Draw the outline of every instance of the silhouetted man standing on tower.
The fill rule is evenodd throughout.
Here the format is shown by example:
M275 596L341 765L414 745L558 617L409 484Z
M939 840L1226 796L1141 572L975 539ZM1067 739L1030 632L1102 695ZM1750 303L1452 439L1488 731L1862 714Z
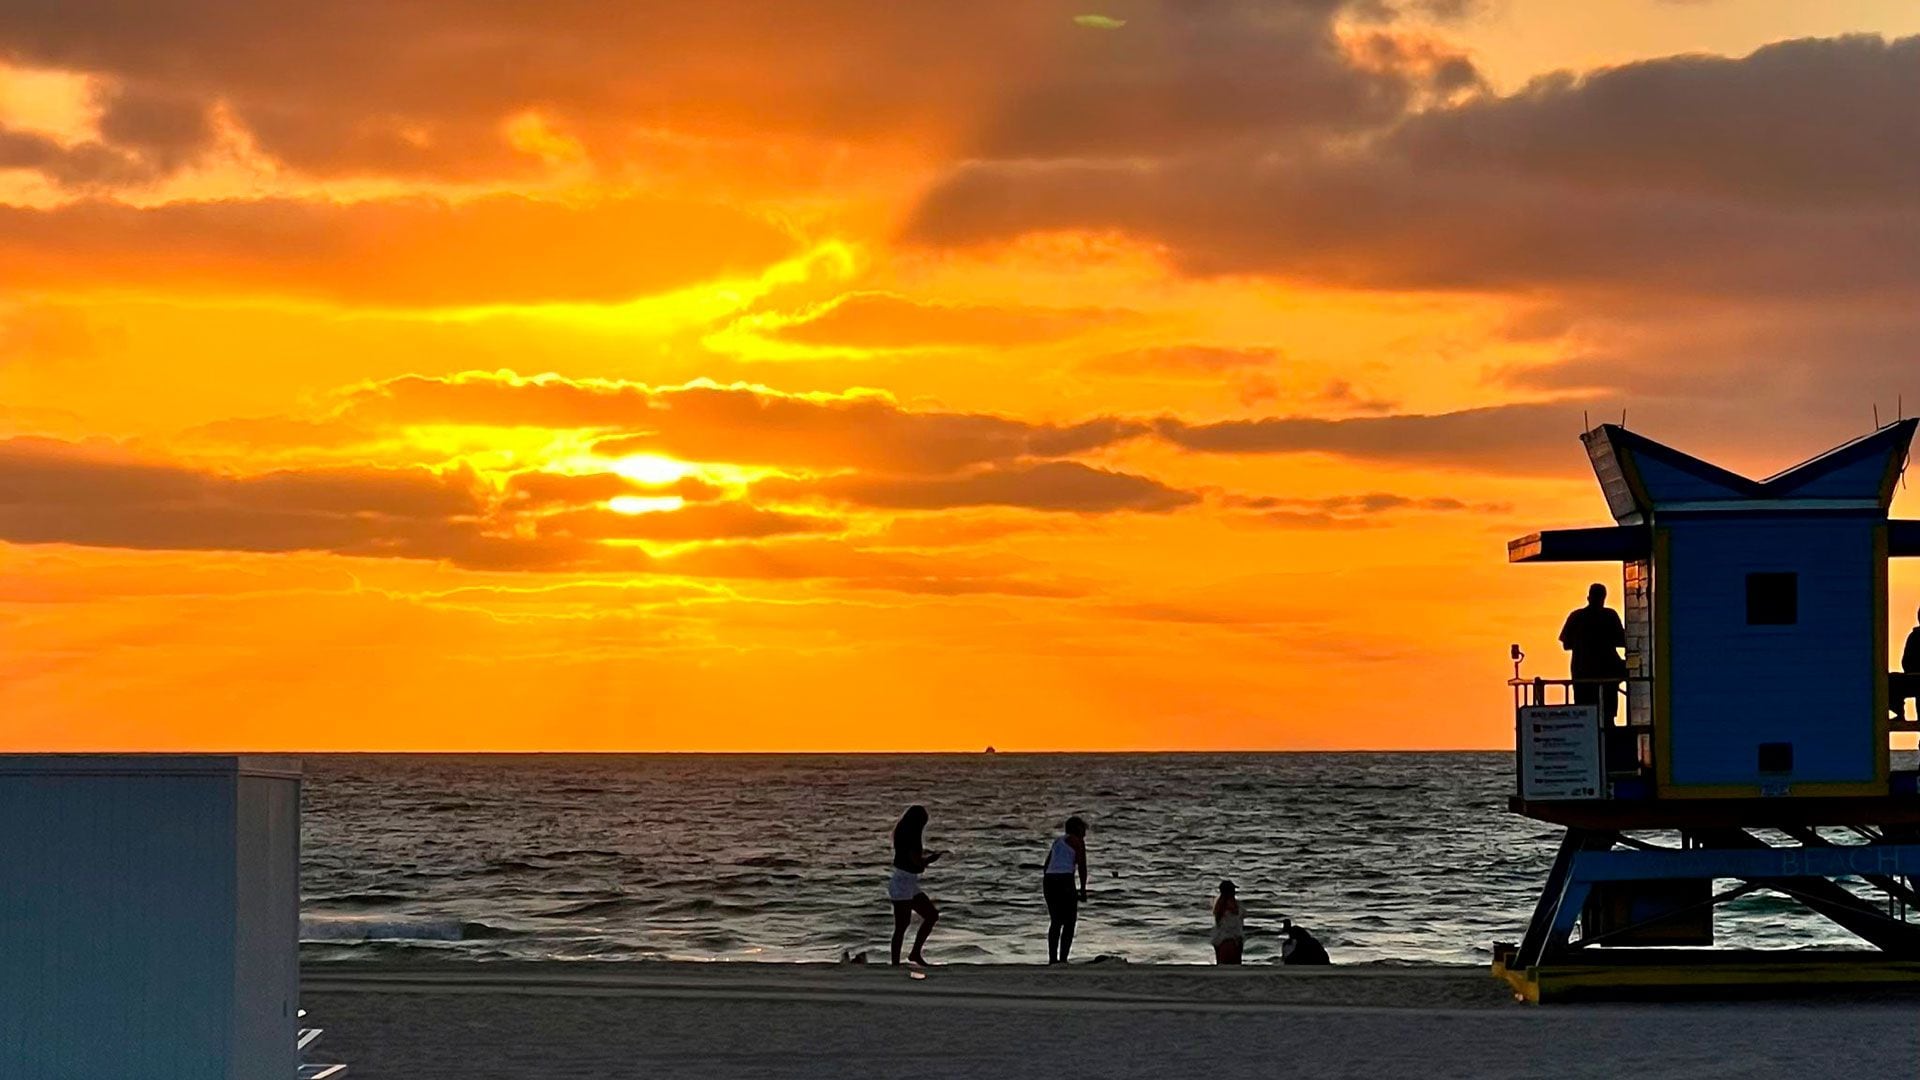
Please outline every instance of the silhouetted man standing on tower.
M1920 699L1920 625L1916 625L1910 632L1904 646L1901 665L1902 673L1890 680L1893 692L1891 704L1895 718L1905 719L1905 703L1909 698ZM1920 614L1915 617L1920 623Z
M1618 713L1618 685L1579 680L1619 679L1626 675L1625 663L1617 651L1625 646L1624 627L1617 613L1606 607L1607 590L1603 584L1590 585L1587 605L1574 611L1567 617L1559 639L1564 648L1571 653L1570 675L1576 681L1573 692L1574 704L1600 704L1603 723L1610 725Z

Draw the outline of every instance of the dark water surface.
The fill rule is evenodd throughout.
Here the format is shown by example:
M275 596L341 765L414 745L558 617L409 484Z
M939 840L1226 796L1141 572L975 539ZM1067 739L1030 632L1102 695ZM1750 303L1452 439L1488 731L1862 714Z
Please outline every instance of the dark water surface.
M1506 812L1512 758L1503 752L1081 755L555 755L551 756L319 755L306 756L303 934L308 960L428 953L481 958L833 960L866 949L883 961L892 918L884 895L892 821L912 801L930 807L929 847L950 852L922 880L944 913L928 955L938 962L1037 961L1046 957L1038 867L1061 818L1076 812L1090 820L1091 897L1082 912L1076 956L1117 955L1133 961L1209 962L1210 900L1222 876L1236 880L1247 915L1250 963L1278 955L1272 927L1285 914L1316 931L1338 961L1485 962L1492 940L1518 940L1552 855L1556 831ZM1722 915L1722 930L1751 945L1847 941L1823 925L1793 920L1821 936L1799 939L1780 918L1790 903L1755 895Z

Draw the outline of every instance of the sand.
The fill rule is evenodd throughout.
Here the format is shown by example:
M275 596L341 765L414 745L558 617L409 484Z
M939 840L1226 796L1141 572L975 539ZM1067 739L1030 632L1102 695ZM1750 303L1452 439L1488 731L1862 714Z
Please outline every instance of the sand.
M1844 1074L1908 1076L1920 1065L1920 1014L1912 998L1833 1001L1557 1006L1517 1006L1484 970L1463 968L1233 969L1095 964L1061 968L995 966L934 968L924 981L887 967L686 963L364 964L309 965L302 1004L326 1031L321 1058L349 1063L351 1080L584 1080L588 1078L1035 1078L1444 1077L1801 1077Z

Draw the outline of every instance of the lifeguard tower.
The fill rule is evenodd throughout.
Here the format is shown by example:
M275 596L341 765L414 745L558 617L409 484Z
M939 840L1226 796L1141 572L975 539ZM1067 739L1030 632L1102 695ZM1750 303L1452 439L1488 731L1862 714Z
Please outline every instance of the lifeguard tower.
M1509 543L1510 563L1599 562L1622 565L1627 674L1583 695L1572 679L1524 678L1514 649L1518 776L1511 811L1567 830L1522 942L1495 946L1494 970L1535 1001L1656 989L1920 980L1920 873L1920 802L1913 773L1890 771L1890 735L1920 726L1893 715L1889 705L1887 559L1920 556L1920 521L1890 521L1888 514L1918 421L1904 419L1763 481L1751 480L1611 424L1581 436L1616 524L1533 534ZM1714 949L1714 909L1759 889L1781 894L1849 931L1871 949ZM1592 698L1625 693L1625 706L1608 722Z

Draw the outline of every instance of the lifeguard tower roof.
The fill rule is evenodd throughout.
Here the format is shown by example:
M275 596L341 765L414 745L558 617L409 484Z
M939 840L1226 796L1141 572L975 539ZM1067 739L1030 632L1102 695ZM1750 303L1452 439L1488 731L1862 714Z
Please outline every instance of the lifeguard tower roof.
M1669 519L1700 514L1810 512L1864 513L1884 517L1894 496L1920 418L1893 423L1764 479L1751 479L1616 425L1603 425L1581 436L1616 526L1537 532L1509 544L1510 562L1634 561L1648 556L1652 539L1647 527L1656 516ZM1892 557L1920 557L1920 521L1890 521L1886 553Z

